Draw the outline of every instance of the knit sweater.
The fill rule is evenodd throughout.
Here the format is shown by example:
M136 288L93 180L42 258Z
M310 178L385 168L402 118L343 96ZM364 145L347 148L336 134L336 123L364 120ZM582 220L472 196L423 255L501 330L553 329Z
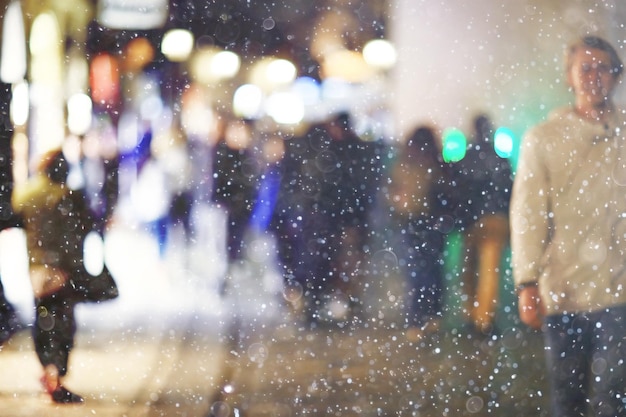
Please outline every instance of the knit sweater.
M621 111L615 112L611 121L605 124L591 122L580 117L570 108L554 111L546 121L529 130L524 137L512 195L510 214L511 224L512 265L516 284L536 282L548 314L597 311L612 306L626 303L626 115Z

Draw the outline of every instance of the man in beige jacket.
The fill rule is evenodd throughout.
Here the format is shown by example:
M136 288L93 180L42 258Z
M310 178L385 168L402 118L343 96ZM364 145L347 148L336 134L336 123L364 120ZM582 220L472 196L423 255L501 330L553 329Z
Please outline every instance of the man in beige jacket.
M514 275L518 290L520 318L527 325L544 331L549 378L552 391L552 417L584 416L590 411L596 416L626 416L624 397L626 384L626 213L626 115L614 107L611 96L620 79L623 65L614 48L602 38L586 36L568 48L566 56L567 82L574 94L574 106L553 111L548 120L529 130L524 138L511 201L511 232Z

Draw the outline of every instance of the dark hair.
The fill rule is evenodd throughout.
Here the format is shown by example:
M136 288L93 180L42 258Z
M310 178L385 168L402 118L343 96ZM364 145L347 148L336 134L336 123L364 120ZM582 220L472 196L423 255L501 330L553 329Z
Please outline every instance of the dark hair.
M479 142L489 142L494 132L493 124L489 116L485 114L478 114L474 119L474 130L476 135L475 140Z
M437 138L434 128L424 125L416 128L409 136L406 145L406 157L419 157L421 158L426 157L435 160L438 158L439 150L437 143Z
M38 168L40 172L44 173L51 181L59 184L63 184L66 182L69 171L69 165L62 151L63 150L52 150L43 155Z
M623 65L622 61L614 47L607 41L600 37L592 35L587 35L570 45L566 53L566 68L568 72L572 65L572 58L575 52L581 47L597 49L605 52L609 55L611 64L611 70L614 78L618 78L623 72Z

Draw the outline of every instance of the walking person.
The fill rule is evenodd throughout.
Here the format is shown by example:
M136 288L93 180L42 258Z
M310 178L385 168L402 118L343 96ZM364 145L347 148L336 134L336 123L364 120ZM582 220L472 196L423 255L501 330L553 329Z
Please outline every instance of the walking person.
M626 114L614 106L612 95L623 71L623 64L616 51L606 40L595 36L586 36L569 46L566 55L566 80L574 95L574 105L554 111L546 121L528 131L524 138L511 200L512 257L521 321L544 332L553 417L567 417L588 415L617 417L626 416L624 389L626 385L626 270L623 263L626 250L626 180Z
M512 171L508 160L497 155L494 148L493 137L495 132L490 118L483 113L474 118L474 137L466 152L465 157L457 163L457 185L462 191L464 211L463 219L463 260L462 279L465 304L464 307L467 323L473 330L485 335L495 332L495 324L502 259L504 251L509 246L509 207L512 184Z
M281 161L281 179L275 205L272 225L277 237L277 256L284 280L286 298L297 316L311 326L316 326L320 319L320 311L326 301L332 275L332 249L329 244L329 237L334 229L334 224L329 219L329 208L334 204L325 193L328 188L325 184L325 156L329 154L330 138L327 130L323 124L313 124L302 135L298 135L285 142L284 154ZM335 170L334 166L327 171Z
M323 188L327 220L335 229L328 235L332 271L334 278L330 282L332 296L346 306L344 316L357 317L361 306L361 290L371 227L369 223L380 178L377 154L377 142L363 140L355 131L351 115L346 112L340 112L329 120L325 125L330 140L327 153L323 154L326 160Z
M83 398L64 388L63 379L67 374L70 355L73 348L76 330L75 307L80 300L71 283L72 275L83 266L83 242L87 233L93 229L93 223L83 195L70 190L66 183L69 166L61 150L56 150L44 155L36 174L23 185L14 189L13 200L14 211L24 219L29 260L29 272L34 293L36 310L33 337L36 353L43 368L42 385L56 404L83 403Z
M418 126L411 134L391 168L388 199L394 240L393 246L398 258L399 267L408 283L410 296L406 335L408 340L415 341L438 330L442 315L443 269L444 248L446 239L441 220L444 210L445 193L447 188L446 173L434 129L429 126Z
M235 271L239 268L246 257L247 243L249 224L258 187L258 168L252 143L254 139L253 125L248 121L234 118L225 120L222 132L213 150L213 181L212 200L220 208L224 210L227 217L226 234L226 247L229 275L224 283L226 285Z

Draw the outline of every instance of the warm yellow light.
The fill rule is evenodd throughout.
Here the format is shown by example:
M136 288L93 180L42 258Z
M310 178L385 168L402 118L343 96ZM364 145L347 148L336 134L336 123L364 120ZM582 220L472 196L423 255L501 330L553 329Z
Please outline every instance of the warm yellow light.
M256 62L251 72L250 78L250 82L260 87L265 91L269 92L279 87L288 85L293 82L297 74L297 71L293 63L287 60L282 59L278 59L271 57L267 57Z
M122 62L126 71L132 73L138 73L148 64L153 61L155 53L154 47L148 39L144 37L139 37L132 40L127 44Z
M193 79L201 84L208 84L214 81L211 71L211 63L216 51L212 48L202 48L194 53L189 65L190 67L190 73Z
M269 63L266 70L267 72L267 78L273 83L279 85L284 84L288 84L294 81L297 74L297 71L295 65L289 61L284 59L277 59L270 62Z
M293 125L299 123L304 119L305 111L303 102L297 95L287 92L279 92L281 93L276 93L269 97L266 106L266 111L269 116L273 118L276 123Z
M263 100L263 93L259 87L251 84L246 84L239 87L235 92L233 98L233 110L235 114L240 117L251 119L259 117Z
M31 67L31 77L34 82L44 82L52 84L59 84L61 81L61 51L60 30L55 16L51 13L46 12L37 16L32 25L30 37Z
M23 17L19 1L13 1L7 8L3 23L2 36L2 45L0 61L0 79L6 83L15 83L24 79L26 72L26 50L25 35Z
M55 17L50 13L42 13L36 17L32 25L30 40L30 53L37 56L39 55L48 53L48 49L59 33L58 26Z
M12 91L12 96L10 108L10 116L14 125L21 126L26 124L29 116L29 108L30 104L29 99L29 86L27 82L23 81L22 82L15 84Z
M376 68L385 69L393 68L397 60L397 53L395 48L389 41L381 39L377 39L371 41L366 44L363 50L363 57L368 64Z
M339 78L351 82L359 83L364 82L374 75L374 70L365 61L362 54L353 51L345 50L340 50L332 53L327 56L322 63L322 73L325 78Z
M161 46L161 51L170 61L177 62L182 62L187 60L191 54L194 44L194 39L193 35L190 31L182 29L173 29L164 34Z
M195 52L190 64L190 69L193 79L203 84L209 84L213 82L234 77L240 71L241 61L240 56L231 51L226 51L213 47L204 47Z
M213 56L211 61L210 68L212 75L219 79L233 78L236 75L240 68L240 58L236 53L229 51L220 51Z
M69 131L76 135L83 135L90 129L92 120L92 102L89 96L81 92L70 97L67 104L68 117L67 122Z
M87 91L89 84L89 64L83 51L76 47L74 47L69 52L67 56L67 65L66 70L67 74L66 81L67 84L66 89L68 95L85 91Z

